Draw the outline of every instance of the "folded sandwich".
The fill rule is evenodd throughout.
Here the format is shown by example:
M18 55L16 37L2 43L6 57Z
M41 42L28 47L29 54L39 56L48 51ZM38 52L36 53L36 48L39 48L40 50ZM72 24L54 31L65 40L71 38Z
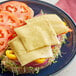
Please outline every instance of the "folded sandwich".
M54 57L50 46L41 48L34 51L28 52L26 51L18 38L17 36L16 38L15 38L10 42L9 43L10 46L14 52L22 66L23 66L37 59L42 58L52 58L53 60Z
M45 22L33 23L29 24L15 29L16 33L17 33L18 37L14 38L13 40L9 42L10 47L13 49L16 55L22 66L23 66L37 59L42 58L50 58L50 57L54 59L54 57L50 46L53 45L59 45L60 43L58 39L57 40L57 36L55 32L52 27L53 26L48 26L50 25L46 22L48 21L43 21ZM18 46L19 44L17 46L16 48L16 45L18 43L21 43L20 46L24 45L23 46L23 49L26 49L24 50L26 51L22 50L23 51L20 50L22 47L21 48ZM19 49L18 48L19 47Z

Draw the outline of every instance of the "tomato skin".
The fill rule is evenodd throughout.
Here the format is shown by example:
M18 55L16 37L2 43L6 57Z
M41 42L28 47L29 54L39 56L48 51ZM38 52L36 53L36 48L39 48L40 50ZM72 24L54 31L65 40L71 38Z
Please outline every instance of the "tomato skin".
M8 1L10 2L3 3L1 6L1 11L6 11L10 12L15 15L15 16L19 18L20 22L20 26L21 25L27 24L25 22L25 20L32 18L34 15L34 11L26 4L22 2L16 1Z
M13 38L14 38L13 35L14 34L16 33L7 26L3 24L0 24L0 56L3 54L8 45L8 41Z
M14 33L15 34L16 33L7 26L3 24L0 24L0 51L4 51L4 50L8 45L7 46L8 40L9 40L13 38L15 37L12 37ZM0 52L0 54L1 54L1 53Z
M20 26L20 22L19 19L12 14L6 11L1 11L0 14L0 26L4 26L2 27L5 28L8 34L8 39L10 40L14 38L16 35L15 30L14 32L14 28L16 28ZM14 34L15 36L13 36Z
M6 25L4 25L4 27L7 31L8 35L8 40L10 40L17 36L16 31L15 33L14 29L12 29Z
M0 23L0 28L6 29L5 30L5 32L7 35L8 40L10 40L17 36L15 31L12 29L6 24Z
M8 26L12 29L18 26L19 26L20 22L18 18L16 17L14 17L16 16L6 11L1 11L0 14L0 24L4 24Z
M0 38L0 51L4 50L6 48L8 41L8 39L6 38Z
M6 30L3 26L0 26L0 39L3 38L7 38L8 36L8 34Z
M6 48L8 40L8 34L5 28L3 28L5 27L0 25L0 51L1 51Z

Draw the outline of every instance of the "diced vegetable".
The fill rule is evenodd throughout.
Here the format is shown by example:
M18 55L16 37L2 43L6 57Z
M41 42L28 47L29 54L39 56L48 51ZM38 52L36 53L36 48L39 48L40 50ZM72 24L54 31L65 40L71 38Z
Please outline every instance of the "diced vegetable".
M41 64L39 63L44 63L46 60L46 58L41 58L34 61L35 62Z
M6 50L6 55L9 59L16 60L17 58L13 51L11 50Z

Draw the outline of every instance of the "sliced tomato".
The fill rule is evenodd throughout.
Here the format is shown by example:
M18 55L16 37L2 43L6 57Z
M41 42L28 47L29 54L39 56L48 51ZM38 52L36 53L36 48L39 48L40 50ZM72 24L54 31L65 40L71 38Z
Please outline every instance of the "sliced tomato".
M7 38L0 38L0 51L1 51L6 48L8 40Z
M5 31L6 34L7 32L7 36L8 40L10 40L17 36L15 31L8 26L7 25L7 24L0 23L1 30L2 29L6 30Z
M4 25L4 27L6 30L8 34L8 40L10 40L17 36L16 32L12 29L6 25Z
M0 14L0 26L4 26L2 27L5 28L8 34L8 38L9 40L14 38L16 35L15 30L14 32L14 28L21 26L20 25L19 26L20 22L17 17L16 17L12 14L6 11L1 11Z
M19 18L21 25L24 25L25 24L25 20L32 18L34 14L33 10L26 4L22 2L15 1L12 1L4 3L1 5L1 7L0 11L6 11L10 12L15 15L15 16Z
M17 36L17 34L15 32L11 34L8 38L8 40L11 40Z
M18 26L19 26L20 23L17 17L16 17L12 14L6 11L1 11L0 14L0 24L4 24L8 26L12 29Z
M0 39L3 38L7 38L8 36L8 34L6 30L3 26L0 26Z
M8 40L8 34L6 30L3 26L0 26L0 51L1 51L5 48L6 48Z

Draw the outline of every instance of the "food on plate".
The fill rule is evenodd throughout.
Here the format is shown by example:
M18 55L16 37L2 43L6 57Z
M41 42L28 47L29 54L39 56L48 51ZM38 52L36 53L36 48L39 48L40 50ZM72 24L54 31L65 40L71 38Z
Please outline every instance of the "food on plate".
M34 17L33 18L34 12L27 4L21 2L15 1L9 1L11 2L7 2L0 5L0 55L1 65L3 65L5 69L9 70L7 71L12 71L12 72L17 74L30 73L37 73L42 69L52 64L55 60L57 58L61 55L61 49L62 45L67 37L66 35L68 32L72 32L72 30L68 27L64 21L62 21L60 17L55 14L41 14Z
M17 17L18 17L18 18L20 21L20 25L22 25L26 24L25 21L26 20L32 18L34 14L34 11L31 9L33 8L31 8L26 4L22 2L14 1L11 1L1 4L0 9L0 11L7 11L13 14Z

